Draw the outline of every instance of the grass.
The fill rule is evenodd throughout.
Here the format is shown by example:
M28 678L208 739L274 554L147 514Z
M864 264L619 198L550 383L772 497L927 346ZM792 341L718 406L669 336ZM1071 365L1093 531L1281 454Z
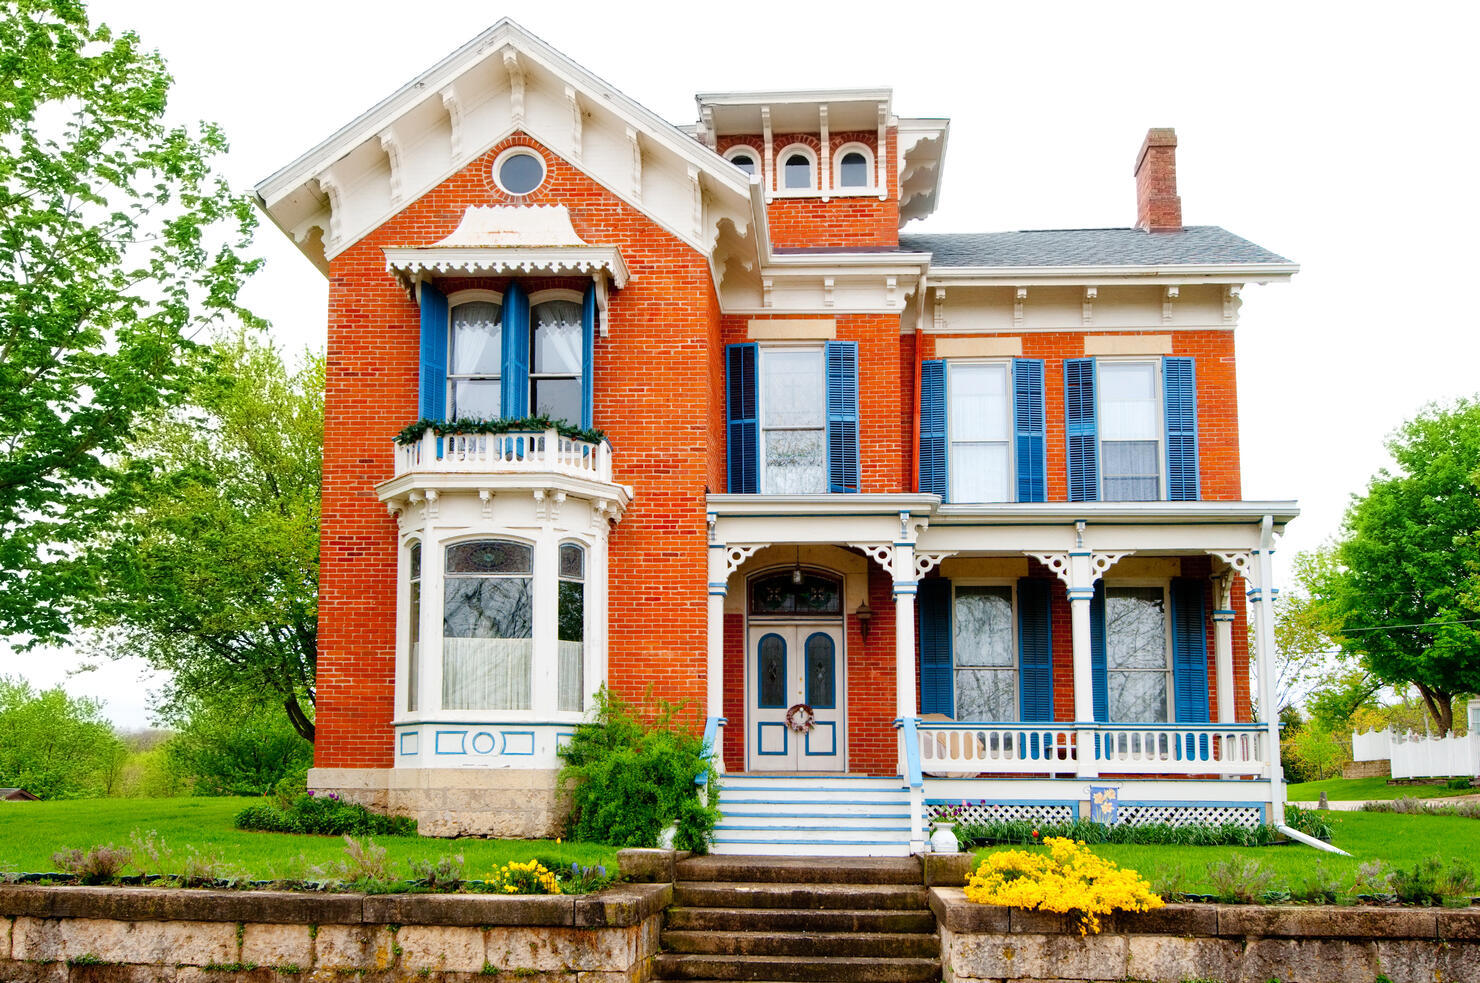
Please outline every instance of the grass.
M180 798L172 799L113 799L4 803L0 811L0 870L19 872L53 872L53 852L110 843L121 847L130 845L131 833L153 831L175 855L165 870L139 871L147 873L176 873L189 848L201 854L219 854L234 873L258 880L301 877L305 867L330 865L344 859L344 844L340 837L248 832L233 828L233 815L254 799L237 798ZM414 859L433 861L444 855L461 854L465 857L464 877L481 880L494 868L512 860L525 861L536 855L616 870L616 848L586 843L557 843L551 840L449 839L387 836L370 838L385 848L398 876L409 877L407 862Z
M1289 801L1317 801L1323 790L1330 801L1375 800L1390 800L1402 797L1432 798L1471 794L1476 794L1479 790L1472 788L1455 790L1446 788L1442 785L1390 785L1383 776L1350 780L1335 778L1286 786Z
M1091 848L1097 854L1141 873L1158 889L1174 888L1185 893L1215 894L1214 886L1208 875L1208 866L1234 856L1256 859L1276 871L1280 888L1315 875L1320 865L1343 892L1349 890L1360 863L1376 859L1406 869L1431 856L1463 858L1472 865L1480 853L1480 820L1452 817L1331 811L1320 813L1335 826L1334 844L1353 855L1348 858L1296 844L1244 848L1100 844ZM985 847L974 851L980 856L1011 847Z

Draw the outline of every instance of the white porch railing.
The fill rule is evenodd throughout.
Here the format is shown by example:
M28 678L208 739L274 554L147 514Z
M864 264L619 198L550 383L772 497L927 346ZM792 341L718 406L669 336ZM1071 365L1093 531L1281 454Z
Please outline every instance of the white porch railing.
M467 473L552 473L610 483L612 479L611 448L605 441L594 443L562 436L554 429L539 432L479 433L438 435L429 431L415 442L397 447L395 474L460 472Z
M1092 778L1102 774L1204 775L1227 776L1268 774L1265 728L1258 724L1102 724L1079 727L1072 724L1030 723L918 722L920 768L932 776L966 776L984 773L1011 775L1075 775ZM1091 749L1081 760L1079 748Z

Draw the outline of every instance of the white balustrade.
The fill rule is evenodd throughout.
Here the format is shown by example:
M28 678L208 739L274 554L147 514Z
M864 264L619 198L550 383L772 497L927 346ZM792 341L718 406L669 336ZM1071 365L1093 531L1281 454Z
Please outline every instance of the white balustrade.
M415 472L492 474L497 473L553 473L610 483L612 479L611 448L605 441L594 443L562 436L551 428L541 432L478 433L437 435L430 431L414 442L396 447L396 476Z
M1269 766L1264 752L1265 734L1260 725L1232 725L1119 724L1097 726L1093 739L1101 773L1192 775L1261 775Z
M1261 725L1102 724L1080 730L1070 724L1018 723L942 723L922 721L918 724L922 772L937 777L967 777L979 774L1024 775L1075 775L1080 746L1092 749L1095 770L1107 774L1194 775L1261 775L1268 767Z
M1480 775L1480 734L1456 735L1452 733L1439 737L1409 733L1393 735L1391 743L1391 777L1395 779L1472 776Z

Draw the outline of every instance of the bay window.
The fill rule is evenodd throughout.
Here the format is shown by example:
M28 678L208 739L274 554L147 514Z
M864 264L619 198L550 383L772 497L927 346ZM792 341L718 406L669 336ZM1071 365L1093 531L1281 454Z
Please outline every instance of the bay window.
M500 539L450 545L445 552L443 631L443 709L519 710L530 709L533 646L532 549L527 545Z
M407 710L413 712L418 709L419 697L421 594L422 562L422 548L419 542L410 548L409 563L409 586L407 630L408 646Z
M577 544L562 544L559 549L559 571L557 628L558 662L558 709L569 711L583 710L584 695L585 619L585 550Z

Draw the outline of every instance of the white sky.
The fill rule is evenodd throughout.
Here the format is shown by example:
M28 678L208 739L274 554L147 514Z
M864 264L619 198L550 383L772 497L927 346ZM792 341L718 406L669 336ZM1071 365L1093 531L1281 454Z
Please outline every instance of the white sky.
M1185 222L1223 226L1303 265L1289 285L1246 288L1238 337L1244 497L1300 500L1303 513L1284 541L1284 556L1316 546L1336 532L1346 500L1384 463L1383 436L1428 401L1476 394L1480 333L1470 287L1479 256L1480 200L1475 169L1477 72L1473 49L1480 13L1474 4L1244 3L1238 4L596 3L580 0L505 8L486 3L258 2L250 5L92 0L92 18L134 31L164 54L175 77L171 115L222 123L234 146L224 168L235 186L248 189L506 13L623 92L674 123L693 122L695 91L891 85L898 114L952 119L940 210L906 230L943 232L1130 225L1134 220L1133 159L1148 126L1175 126ZM326 287L323 277L265 219L257 243L268 264L245 295L289 350L324 344ZM124 727L144 724L145 687L135 666L117 665L67 681L68 690L106 698L110 715ZM60 680L72 659L59 652L42 658L0 655L0 669L48 685Z

